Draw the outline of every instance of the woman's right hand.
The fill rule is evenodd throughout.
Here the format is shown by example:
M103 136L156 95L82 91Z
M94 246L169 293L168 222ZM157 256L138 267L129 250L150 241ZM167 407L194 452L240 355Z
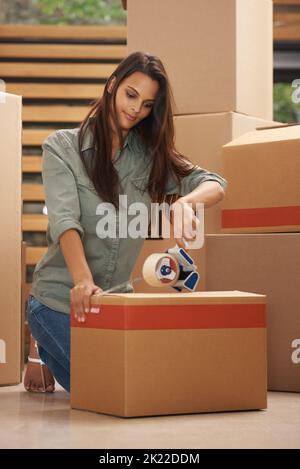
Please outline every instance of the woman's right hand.
M86 318L85 313L89 312L90 306L90 296L94 294L100 294L104 291L91 280L84 280L77 283L70 291L70 300L75 318L80 322L84 322Z

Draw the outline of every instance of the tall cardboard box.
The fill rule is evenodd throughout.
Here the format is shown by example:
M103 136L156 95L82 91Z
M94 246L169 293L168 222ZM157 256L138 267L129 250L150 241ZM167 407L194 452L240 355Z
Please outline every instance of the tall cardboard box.
M273 68L273 37L272 0L191 0L187 2L170 0L127 0L127 35L128 53L142 51L157 55L165 65L174 93L177 106L175 114L214 113L224 111L234 111L271 120L273 115L272 98Z
M227 193L222 206L222 232L279 232L300 231L300 125L288 125L246 133L224 146L222 155L224 176L229 182Z
M206 260L205 264L206 272L206 289L210 290L235 288L267 295L268 319L268 389L278 391L300 391L300 297L299 293L300 279L300 233L277 233L273 234L244 234L210 235L206 236L205 245Z
M87 410L126 417L203 412L256 409L266 408L266 325L265 296L235 291L231 292L212 292L172 294L113 294L92 297L92 307L85 323L80 323L71 316L71 408Z
M1 282L0 297L0 385L18 384L21 380L21 366L22 362L21 353L21 329L22 325L21 318L21 243L22 239L21 224L21 122L22 97L0 92L0 158L1 171L0 200L2 221L0 235L0 278Z

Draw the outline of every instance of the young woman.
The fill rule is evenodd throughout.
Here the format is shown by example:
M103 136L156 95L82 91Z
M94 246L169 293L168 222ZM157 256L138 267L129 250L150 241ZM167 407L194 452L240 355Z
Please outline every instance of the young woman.
M126 195L128 206L134 202L143 202L149 209L151 202L163 202L168 194L176 194L172 208L184 207L183 224L189 219L196 223L195 208L198 201L209 207L223 199L226 181L218 175L194 165L175 149L171 89L165 69L159 58L142 52L137 52L130 55L120 63L106 84L102 97L97 100L79 128L58 130L51 134L43 143L43 178L49 222L47 232L48 250L35 269L28 304L28 320L32 333L38 344L38 350L31 348L36 363L29 362L25 386L29 390L54 391L51 372L57 380L68 392L70 388L70 303L78 321L84 321L91 296L120 283L127 282L122 292L133 292L130 277L144 239L118 235L105 237L99 235L99 204L105 203L115 220L120 210L119 195ZM38 366L38 352L42 361L43 380L38 381L32 369ZM182 239L176 239L179 245L184 246L184 240L193 239L193 234L183 231Z

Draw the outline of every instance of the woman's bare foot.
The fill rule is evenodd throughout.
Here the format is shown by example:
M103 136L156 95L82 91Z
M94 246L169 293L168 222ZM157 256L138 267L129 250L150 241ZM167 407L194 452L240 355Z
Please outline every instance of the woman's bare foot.
M54 392L55 388L55 382L52 374L50 370L46 365L41 363L37 348L35 339L31 335L30 348L27 367L25 374L24 381L24 387L27 391L32 392Z

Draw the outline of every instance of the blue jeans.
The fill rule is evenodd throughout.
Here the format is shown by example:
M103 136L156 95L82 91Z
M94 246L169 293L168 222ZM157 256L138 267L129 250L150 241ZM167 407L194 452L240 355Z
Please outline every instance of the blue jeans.
M66 390L70 393L70 315L53 310L41 303L33 296L29 294L27 309L27 319L33 336L37 341L39 353L41 360L49 367L58 383Z

